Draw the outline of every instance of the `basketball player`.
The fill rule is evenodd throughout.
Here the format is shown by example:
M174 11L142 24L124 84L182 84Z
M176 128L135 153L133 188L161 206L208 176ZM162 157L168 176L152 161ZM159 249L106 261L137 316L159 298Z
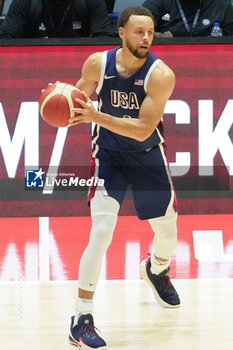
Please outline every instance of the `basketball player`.
M152 13L143 7L129 7L123 10L119 18L119 35L122 40L122 46L102 53L95 53L88 58L84 64L81 78L77 83L77 87L86 93L86 102L78 100L82 107L74 109L79 115L70 120L70 125L82 123L96 123L94 138L93 160L95 175L104 180L104 188L91 188L89 194L92 222L92 226L89 243L81 259L79 269L79 296L76 303L76 315L71 318L70 341L82 349L107 349L106 342L95 332L93 317L93 296L96 288L104 254L111 242L119 211L128 185L132 186L134 202L139 218L143 220L148 220L155 234L154 239L154 250L149 258L141 263L140 270L142 277L151 287L158 302L165 307L178 307L180 303L179 296L170 281L168 275L171 256L176 244L177 234L176 224L177 218L175 196L164 150L164 143L161 119L163 115L165 105L174 88L175 78L171 69L149 51L154 37L154 25ZM96 111L89 97L95 87L99 100L99 110Z

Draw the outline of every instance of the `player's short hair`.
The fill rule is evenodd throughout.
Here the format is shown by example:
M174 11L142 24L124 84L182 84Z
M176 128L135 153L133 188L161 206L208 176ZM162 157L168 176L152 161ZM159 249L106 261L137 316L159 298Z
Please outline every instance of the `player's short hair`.
M148 16L152 19L153 23L155 24L153 15L152 15L151 11L146 8L142 6L131 6L122 10L119 17L118 18L118 28L120 27L124 27L127 23L131 15Z

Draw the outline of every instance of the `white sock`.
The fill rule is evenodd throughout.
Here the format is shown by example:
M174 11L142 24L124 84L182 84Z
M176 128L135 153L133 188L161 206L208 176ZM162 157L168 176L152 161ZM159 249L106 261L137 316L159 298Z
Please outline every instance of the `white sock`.
M169 267L171 260L171 259L166 260L168 261L163 261L156 259L153 253L151 256L151 273L154 274L158 275L162 272L167 268Z
M75 312L76 316L75 317L75 322L79 317L80 315L84 315L89 313L92 314L93 312L93 300L91 299L82 298L78 297L76 300L75 305Z

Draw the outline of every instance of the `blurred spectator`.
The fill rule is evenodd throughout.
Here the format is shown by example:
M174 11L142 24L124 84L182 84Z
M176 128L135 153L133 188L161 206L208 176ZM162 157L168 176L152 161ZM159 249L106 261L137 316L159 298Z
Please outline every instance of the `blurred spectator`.
M115 0L105 0L105 1L107 8L108 13L112 13L113 11L114 6L115 2Z
M1 14L0 18L2 23L2 21L6 16L6 12L7 14L10 5L12 1L13 0L0 0L0 16ZM2 11L1 9L2 6Z
M4 0L0 0L0 16L2 13L4 2Z
M0 38L28 38L51 37L91 37L111 35L111 28L107 12L105 0L25 0L13 0L10 6L7 14L0 27Z
M117 19L119 16L119 15L124 8L131 6L141 6L144 0L105 0L107 7L110 20L112 28L113 35L118 37L118 28Z
M123 9L130 6L141 6L142 4L145 0L115 0L114 2L114 6L113 11L116 13L120 14ZM106 0L104 1L108 1L110 0Z
M152 13L154 17L156 25L155 37L167 37L198 36L209 36L214 22L219 22L223 32L223 35L233 35L233 7L229 0L145 0L143 6L149 9Z

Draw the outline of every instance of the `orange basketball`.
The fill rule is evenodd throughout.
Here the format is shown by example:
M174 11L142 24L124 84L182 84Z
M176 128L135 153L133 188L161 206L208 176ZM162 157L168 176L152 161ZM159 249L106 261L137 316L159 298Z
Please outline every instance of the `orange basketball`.
M39 101L40 109L40 113L43 119L49 124L56 127L64 127L68 125L68 119L69 119L75 116L75 113L70 109L74 107L77 108L81 108L81 105L74 99L78 98L85 101L85 98L82 92L74 86L68 83L56 82L56 83L48 86L41 94Z

